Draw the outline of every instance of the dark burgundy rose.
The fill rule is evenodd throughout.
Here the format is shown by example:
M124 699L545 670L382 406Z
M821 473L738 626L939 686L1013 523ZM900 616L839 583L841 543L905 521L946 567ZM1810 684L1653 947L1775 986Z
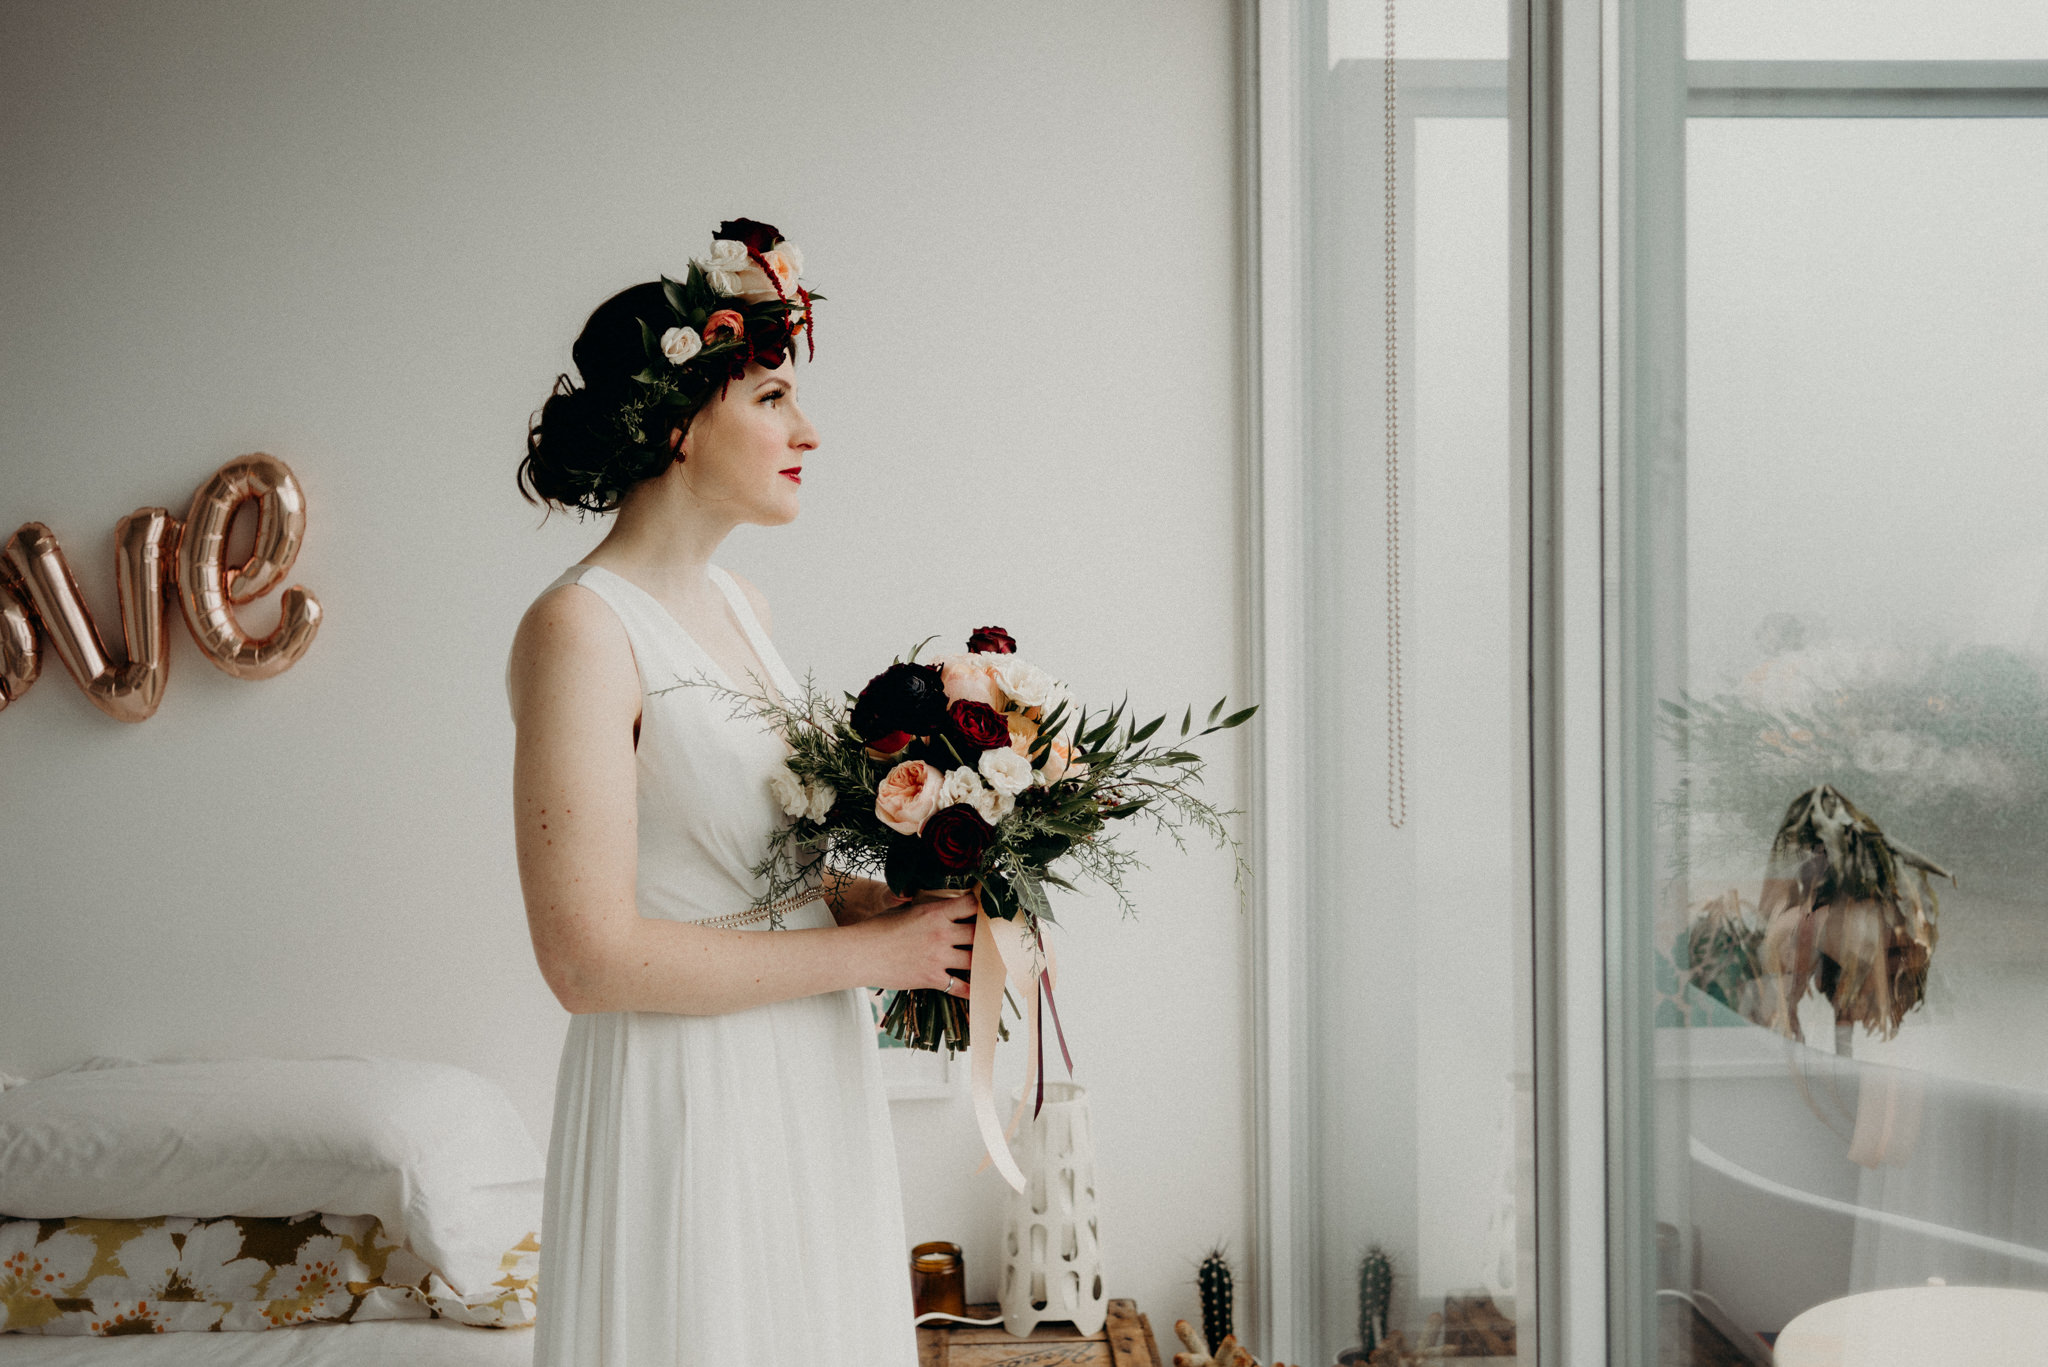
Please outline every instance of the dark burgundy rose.
M1015 653L1017 643L1005 629L995 626L979 627L968 638L967 649L971 652L1008 654Z
M745 218L722 222L713 239L732 240L744 243L750 252L764 254L772 249L782 237L778 230L771 225Z
M880 740L897 731L923 736L940 730L947 717L942 675L938 665L900 663L894 664L870 681L857 699L851 715L852 728L863 738Z
M748 333L751 360L766 369L776 369L783 364L791 345L791 336L787 316L780 313L756 318Z
M1003 715L985 703L969 700L955 700L949 705L947 734L961 750L961 757L971 763L978 759L979 752L1003 748L1011 744L1008 724Z
M993 839L996 832L970 804L956 803L939 811L927 821L921 836L931 857L942 868L955 874L976 867Z

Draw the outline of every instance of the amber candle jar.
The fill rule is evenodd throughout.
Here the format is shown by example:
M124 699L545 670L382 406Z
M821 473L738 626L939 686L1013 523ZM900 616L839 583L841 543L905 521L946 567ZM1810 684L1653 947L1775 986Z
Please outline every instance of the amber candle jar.
M929 1242L916 1245L911 1251L911 1275L915 1315L936 1312L965 1317L964 1266L960 1246L949 1242Z

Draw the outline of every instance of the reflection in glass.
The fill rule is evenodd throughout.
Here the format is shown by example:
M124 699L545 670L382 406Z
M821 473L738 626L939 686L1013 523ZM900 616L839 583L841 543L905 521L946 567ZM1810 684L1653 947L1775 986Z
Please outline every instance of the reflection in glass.
M1708 1326L1689 1342L1743 1347L1777 1339L1781 1363L1809 1362L1822 1321L1881 1323L1899 1304L1948 1304L1941 1288L2029 1288L2042 1295L1992 1300L1973 1333L2048 1306L2048 761L2048 461L2048 118L1693 118L1685 142L1683 495L1660 532L1684 548L1663 650L1656 807L1655 974L1654 1182L1662 1307ZM1733 3L1693 6L1693 57L1816 55L1775 50L1707 51L1703 39ZM1952 56L1921 31L1897 28L1885 56ZM2004 7L2002 23L2035 24L2039 11Z

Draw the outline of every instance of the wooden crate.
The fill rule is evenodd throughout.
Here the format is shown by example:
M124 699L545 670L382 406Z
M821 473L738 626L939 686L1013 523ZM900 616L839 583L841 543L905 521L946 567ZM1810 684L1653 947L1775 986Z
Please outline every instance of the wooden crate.
M918 1328L919 1367L1164 1367L1149 1321L1130 1299L1110 1299L1105 1327L1093 1335L1081 1336L1070 1323L1041 1324L1028 1338L1014 1338L1001 1326L928 1325ZM968 1307L970 1318L991 1318L999 1312L993 1304Z

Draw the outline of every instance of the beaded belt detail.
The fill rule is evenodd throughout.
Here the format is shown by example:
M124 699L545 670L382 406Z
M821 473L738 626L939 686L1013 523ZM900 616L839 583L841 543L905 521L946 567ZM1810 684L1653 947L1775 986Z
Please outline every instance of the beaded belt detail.
M763 906L750 908L744 911L692 922L690 924L723 929L740 928L764 920L775 920L812 902L824 900L823 886L815 885Z

